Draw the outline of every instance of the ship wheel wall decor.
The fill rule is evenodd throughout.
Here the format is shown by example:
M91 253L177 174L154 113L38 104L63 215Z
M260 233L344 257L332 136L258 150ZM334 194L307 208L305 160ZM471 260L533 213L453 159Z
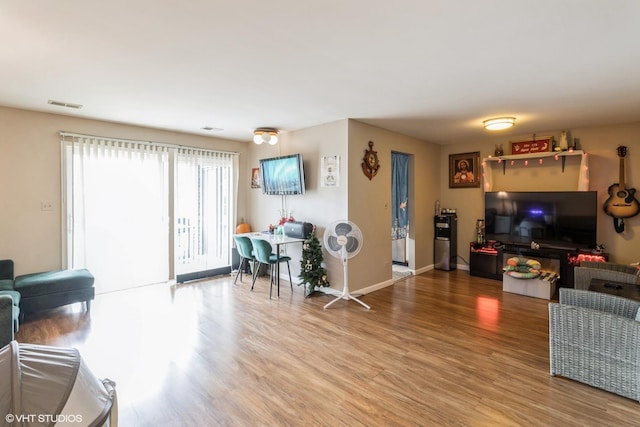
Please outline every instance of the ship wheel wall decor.
M369 141L368 145L369 149L365 150L365 154L363 159L362 166L363 173L371 180L377 174L379 167L379 160L377 155L377 151L373 150L373 142Z

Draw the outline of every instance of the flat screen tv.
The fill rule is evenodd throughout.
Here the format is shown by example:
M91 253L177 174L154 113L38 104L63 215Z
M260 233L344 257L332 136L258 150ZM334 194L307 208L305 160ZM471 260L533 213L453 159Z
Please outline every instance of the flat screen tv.
M293 195L304 194L305 190L305 185L303 159L302 154L294 154L290 155L282 156L264 159L259 160L262 186L262 193L272 195Z
M576 191L574 192L485 192L485 228L487 240L495 240L508 244L522 244L529 245L533 241L544 246L559 248L591 249L596 247L597 215L597 191Z

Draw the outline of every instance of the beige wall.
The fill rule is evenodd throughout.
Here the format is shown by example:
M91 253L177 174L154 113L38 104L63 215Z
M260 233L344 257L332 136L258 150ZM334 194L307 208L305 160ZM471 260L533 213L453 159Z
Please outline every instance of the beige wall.
M117 124L50 114L0 107L0 199L2 204L0 208L0 259L10 258L14 260L17 274L61 268L62 263L61 214L61 149L59 132L63 131L117 138L150 141L212 149L240 152L240 166L245 169L244 160L248 143ZM239 211L245 211L246 189L240 188L239 193ZM41 211L41 202L52 202L53 211Z
M508 149L509 138L488 134L484 139L456 142L442 146L418 140L353 120L343 120L282 134L277 146L257 146L249 142L225 140L146 128L0 107L0 183L0 225L3 237L0 243L0 257L15 259L17 274L61 267L61 231L60 146L58 132L65 131L119 138L144 140L240 152L240 177L238 197L238 219L245 218L255 230L263 229L276 220L283 201L280 196L264 196L260 190L250 189L250 170L258 165L258 159L285 154L302 153L305 161L307 192L304 196L287 196L286 203L296 218L316 224L319 238L333 220L348 219L357 223L366 235L362 252L349 263L350 290L373 289L391 279L390 211L390 158L392 150L411 154L411 192L410 267L420 272L433 267L433 218L435 200L440 199L442 207L456 207L459 215L459 265L464 267L468 260L468 244L473 239L475 220L483 216L483 188L448 189L448 154L481 151L481 158L492 154L497 143ZM640 122L626 125L571 130L590 158L590 188L598 191L598 201L601 206L608 197L607 187L618 180L618 159L615 148L621 144L630 147L626 162L628 186L640 186ZM565 173L551 161L538 165L508 167L505 176L500 170L494 171L495 189L554 190L567 189L577 178L577 158L568 161ZM615 234L611 219L600 210L598 221L598 241L604 243L614 262L630 263L640 261L640 216L627 219L625 233ZM320 188L320 158L338 154L341 158L341 185L337 188ZM368 141L373 141L380 160L380 171L372 181L365 177L360 166ZM338 290L342 289L342 271L340 263L333 259L327 259L332 287ZM299 270L299 249L291 249L293 273L296 277ZM41 202L53 202L54 211L41 211ZM559 137L560 130L539 133Z
M629 152L626 158L626 185L640 188L640 123L629 124L594 128L572 129L571 135L579 139L581 149L586 152L589 160L590 190L598 191L598 203L600 208L608 197L607 189L613 183L618 181L619 173L619 160L616 150L619 145L629 146ZM565 173L561 171L560 161L545 159L542 166L533 160L525 167L520 160L514 167L507 163L505 174L502 176L502 167L494 163L492 167L494 182L493 190L548 191L574 190L577 188L579 161L578 156L567 159ZM469 242L474 240L475 219L484 217L483 188L463 189L449 189L448 166L441 170L439 179L443 207L454 207L458 209L458 244L459 264L463 266L468 265L469 251ZM598 219L598 243L604 243L606 252L610 253L611 260L622 263L640 262L640 241L637 237L640 232L640 216L625 220L625 233L616 234L612 224L612 219L599 208ZM489 135L482 140L462 141L442 147L441 160L442 165L448 165L450 154L480 151L482 158L493 155L496 144L502 144L506 155L510 153L509 139L513 140L526 139L527 136L509 138ZM552 135L559 139L560 130L539 133L541 135Z
M250 188L250 170L259 166L259 159L301 153L303 157L305 172L306 191L304 195L278 196L262 194L262 189L249 189L249 208L244 214L253 230L266 230L270 224L276 224L279 219L279 210L285 207L291 211L296 220L312 223L317 227L316 235L322 240L325 227L333 220L341 219L347 216L346 200L349 181L346 173L347 151L347 119L296 131L281 134L277 146L250 144L246 173L241 171L241 187ZM340 155L341 165L340 187L320 187L320 164L322 156L333 156ZM286 247L287 254L292 257L291 266L292 277L295 283L300 272L301 244L291 244ZM329 279L333 286L336 281L342 282L341 273L332 265L336 262L327 256L326 261L330 266Z
M440 147L353 120L343 120L283 134L277 146L251 146L247 168L258 167L258 159L288 154L302 153L305 165L307 190L304 196L286 196L286 205L291 208L296 219L313 223L317 228L317 236L322 240L325 228L336 220L349 220L355 222L362 230L365 241L360 253L349 261L349 286L351 291L367 288L371 289L388 284L392 277L391 266L390 212L391 194L391 151L398 151L412 155L412 172L410 215L414 218L409 240L411 245L410 268L423 271L433 265L433 236L432 227L433 205L438 196L439 156ZM261 190L253 189L250 193L250 211L247 215L254 230L262 230L277 219L277 212L283 203L282 197L262 195ZM319 186L321 157L339 154L341 161L340 188L324 188ZM381 164L378 174L370 181L362 172L361 163L369 141L373 141ZM343 272L341 262L326 254L325 260L332 288L339 292L343 286ZM300 249L291 247L288 253L292 258L292 274L297 276L299 272ZM249 186L249 171L246 177L244 185Z
M366 241L360 254L349 265L349 285L351 289L374 287L392 278L391 261L391 152L395 151L410 154L410 196L409 205L410 221L409 246L409 267L420 272L432 267L433 261L433 226L434 204L439 196L438 178L440 170L439 158L440 146L352 120L349 126L349 196L348 200L349 220L356 222L363 231ZM380 168L376 176L370 181L362 172L361 163L369 141L373 141L380 163Z

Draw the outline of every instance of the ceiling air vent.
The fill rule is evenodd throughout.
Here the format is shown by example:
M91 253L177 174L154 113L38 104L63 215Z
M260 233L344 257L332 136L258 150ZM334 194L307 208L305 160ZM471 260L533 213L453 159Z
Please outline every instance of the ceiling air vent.
M69 108L76 109L81 109L83 106L79 104L70 103L52 100L48 100L48 103L52 105Z

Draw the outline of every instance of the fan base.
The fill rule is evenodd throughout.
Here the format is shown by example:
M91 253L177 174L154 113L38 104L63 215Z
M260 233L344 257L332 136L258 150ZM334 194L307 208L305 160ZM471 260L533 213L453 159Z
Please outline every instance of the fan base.
M369 306L360 300L356 297L349 294L350 295L344 295L344 294L335 298L335 299L324 306L324 309L326 309L330 306L337 301L342 299L349 300L353 300L357 302L363 306L368 309L370 309L370 306Z

